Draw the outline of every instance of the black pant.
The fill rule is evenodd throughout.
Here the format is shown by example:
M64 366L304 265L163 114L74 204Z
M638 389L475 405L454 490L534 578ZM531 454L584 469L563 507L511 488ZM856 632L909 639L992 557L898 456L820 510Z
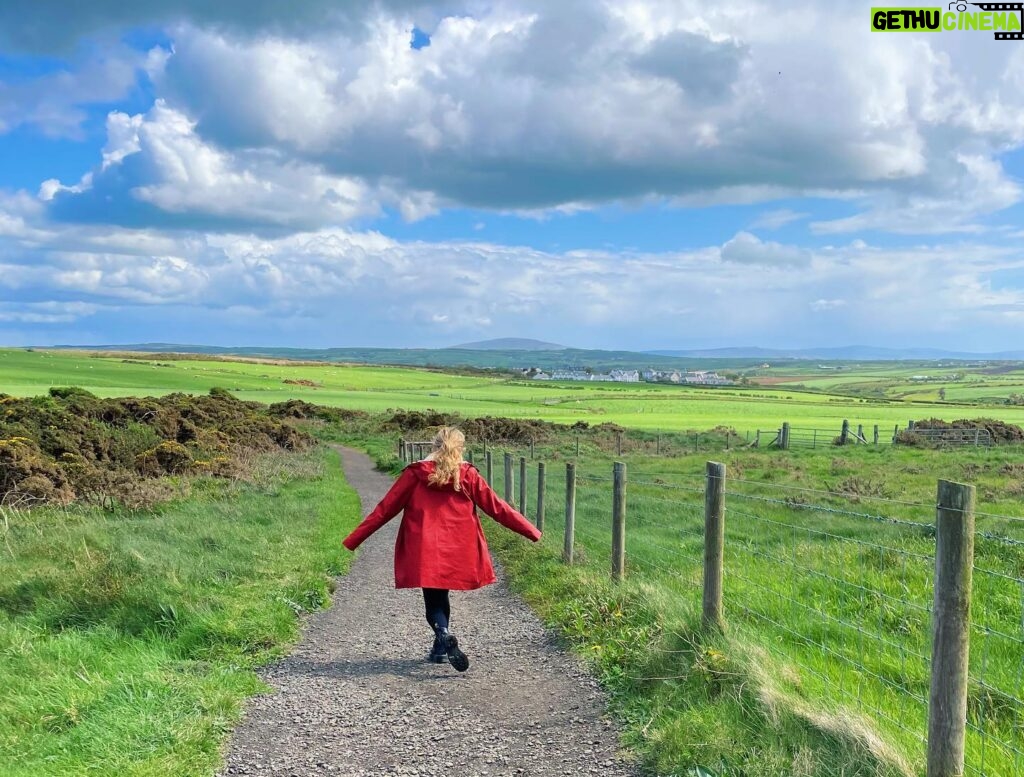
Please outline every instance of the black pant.
M423 593L426 619L432 629L447 628L449 623L450 613L449 591L445 589L423 588Z

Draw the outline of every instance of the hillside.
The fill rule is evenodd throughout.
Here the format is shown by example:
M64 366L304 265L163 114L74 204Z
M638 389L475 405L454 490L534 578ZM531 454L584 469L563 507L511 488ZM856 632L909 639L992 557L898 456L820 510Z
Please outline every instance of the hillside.
M533 339L515 338L500 338L452 346L451 349L466 350L542 351L557 351L566 350L565 346Z

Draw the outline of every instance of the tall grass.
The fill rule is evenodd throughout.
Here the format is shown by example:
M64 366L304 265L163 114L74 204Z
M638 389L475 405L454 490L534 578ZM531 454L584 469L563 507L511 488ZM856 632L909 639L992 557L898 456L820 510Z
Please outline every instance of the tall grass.
M219 764L221 747L246 697L263 689L252 668L282 654L298 635L299 615L327 604L333 576L347 570L348 558L339 541L361 517L358 496L344 483L336 453L325 448L298 454L267 454L252 459L252 482L203 479L194 482L191 495L150 511L115 514L90 508L44 509L6 514L0 556L0 746L0 773L12 777L100 774L149 775L210 775Z
M539 551L494 535L515 587L599 669L628 725L630 742L662 773L685 775L923 775L929 672L935 478L972 474L988 512L1020 505L1006 498L1020 475L1006 451L949 452L878 450L716 453L732 465L727 488L725 594L727 636L708 636L699 626L703 548L703 454L667 459L631 458L627 502L626 581L618 587L610 583L611 466L608 454L578 463L575 567L560 563L564 522L564 465L548 461L545 536ZM1007 519L980 514L975 566L974 635L969 693L968 774L1014 775L1022 763L1024 604L1024 523ZM533 516L536 495L531 485L526 511Z

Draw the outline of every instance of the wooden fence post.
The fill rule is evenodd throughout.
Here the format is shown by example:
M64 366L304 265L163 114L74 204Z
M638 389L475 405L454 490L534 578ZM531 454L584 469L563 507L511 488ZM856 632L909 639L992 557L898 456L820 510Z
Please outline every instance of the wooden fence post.
M932 615L932 651L928 730L927 777L962 777L964 770L973 558L974 554L975 487L939 480L936 523L935 582Z
M539 531L543 531L545 517L544 513L545 507L545 463L539 462L537 466L537 504L535 520L535 524Z
M517 506L518 510L525 516L527 515L527 461L525 457L520 457L519 464L519 502Z
M404 438L399 438L398 443L398 455L401 461L405 462L405 442Z
M761 430L758 429L756 432L756 436L754 444L755 449L756 448L760 448L760 444Z
M864 435L863 428L863 424L858 424L857 437L857 442L866 442Z
M504 455L504 500L510 505L514 507L514 491L513 458L511 453L506 452Z
M840 445L846 445L848 442L850 425L848 420L844 419L843 421L841 433L840 438Z
M897 423L894 427L893 439L893 443L896 443L898 438L899 432L899 426Z
M875 423L873 430L873 441L876 446L879 442L879 425Z
M532 461L535 457L535 439L531 436L530 443L530 458Z
M622 433L617 431L616 436L616 455L621 457L622 449Z
M812 449L816 449L816 448L817 429L813 430L812 439Z
M656 449L656 455L661 455L661 436L660 431L657 436Z
M566 462L566 490L564 536L563 559L564 563L572 566L574 559L574 533L576 490L576 467L574 463Z
M579 458L580 452L580 438L578 434L576 437L576 457Z
M492 452L485 449L485 476L489 485L493 488L492 470L493 470Z
M724 464L715 462L708 462L706 466L705 519L704 573L703 582L703 622L705 627L720 630L724 629L722 576L724 556L724 520L725 504L724 499L726 468Z
M622 462L615 462L613 469L613 503L612 526L612 578L617 582L623 579L625 571L625 531L626 465Z
M789 450L790 431L791 427L789 422L783 422L780 438L780 448L784 450Z

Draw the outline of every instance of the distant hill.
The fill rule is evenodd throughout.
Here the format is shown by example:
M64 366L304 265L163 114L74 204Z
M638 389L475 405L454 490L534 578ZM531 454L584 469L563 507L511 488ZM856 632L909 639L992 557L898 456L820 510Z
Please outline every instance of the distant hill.
M452 346L448 349L490 351L494 350L511 351L557 351L566 350L565 346L532 339L514 338L500 338L495 339Z
M1012 351L989 353L976 353L924 348L911 348L897 349L866 346L847 346L845 347L797 349L769 349L757 347L741 347L695 350L659 350L644 352L654 355L682 358L717 358L740 359L752 358L771 359L810 359L835 360L880 361L921 360L1024 360L1024 351Z
M507 371L536 368L546 371L591 369L598 372L620 369L693 370L697 369L740 370L757 366L765 362L798 361L883 362L898 360L931 363L938 360L957 361L1024 361L1024 353L968 354L922 349L899 350L861 347L794 350L751 348L728 348L708 350L639 352L574 349L543 343L544 349L497 348L493 343L530 341L490 341L491 347L483 349L465 346L439 349L345 348L231 347L161 343L75 346L48 346L59 349L123 352L201 354L328 362Z
M231 347L160 343L78 346L48 346L57 349L152 353L205 354L219 356L235 356L312 361L448 368L465 368L509 371L536 367L545 370L580 370L589 368L602 373L615 369L698 369L707 367L708 359L690 359L634 352L574 349L543 343L548 348L536 350L506 349L474 349L466 347L435 349L337 348L324 349L250 346ZM720 359L713 366L718 369L734 367L755 366L757 359Z

